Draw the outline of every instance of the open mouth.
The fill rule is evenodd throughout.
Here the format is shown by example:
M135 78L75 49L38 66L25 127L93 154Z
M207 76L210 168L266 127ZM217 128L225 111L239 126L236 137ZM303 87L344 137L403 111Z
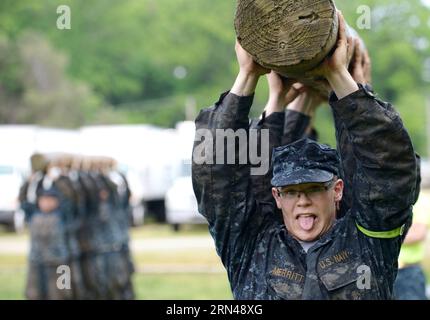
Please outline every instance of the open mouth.
M301 228L306 231L310 231L314 226L316 221L317 216L313 214L301 214L296 217Z

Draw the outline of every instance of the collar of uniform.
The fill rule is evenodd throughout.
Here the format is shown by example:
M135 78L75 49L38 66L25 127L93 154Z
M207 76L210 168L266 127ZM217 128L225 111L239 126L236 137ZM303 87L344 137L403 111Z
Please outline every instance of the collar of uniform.
M334 236L335 236L335 231L341 219L337 219L332 226L329 231L320 238L314 246L310 248L308 252L310 252L319 248L327 244L332 241Z
M292 236L288 231L286 228L286 227L282 222L281 230L281 234L282 234L284 239L284 243L291 248L294 252L298 252L301 253L301 256L303 260L303 262L305 258L307 253L305 251L298 241L298 240L293 237Z

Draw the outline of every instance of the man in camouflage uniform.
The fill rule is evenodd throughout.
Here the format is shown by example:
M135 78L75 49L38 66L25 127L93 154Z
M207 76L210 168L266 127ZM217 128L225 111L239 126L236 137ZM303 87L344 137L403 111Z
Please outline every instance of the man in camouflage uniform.
M64 213L60 207L62 195L56 187L54 186L46 189L42 188L39 192L37 203L37 208L34 212L29 222L29 227L31 238L31 246L29 258L29 264L26 293L27 298L33 300L47 299L52 300L56 300L73 299L73 291L71 287L60 287L58 284L59 275L57 272L59 266L69 266L70 256L66 235L66 229Z
M104 173L105 178L109 183L111 192L115 194L115 204L113 208L112 222L112 226L115 230L114 246L112 255L116 258L111 261L114 276L115 294L112 299L125 299L127 300L134 299L134 294L131 277L134 272L134 266L131 255L129 245L129 235L128 231L130 226L129 207L129 203L131 192L126 177L120 171L116 169L117 164L113 161L108 161L106 169Z
M47 170L48 162L46 158L41 154L36 153L32 155L30 160L31 164L32 171L30 177L24 183L21 187L19 193L19 199L20 205L25 214L25 219L28 224L33 214L37 209L37 193L39 189L40 191L42 181L45 175Z
M121 208L125 205L123 197L127 197L127 203L129 195L127 190L123 191L109 176L109 169L104 158L94 158L87 172L80 172L80 178L87 191L88 213L84 223L85 228L80 231L80 239L84 248L83 265L84 277L92 299L133 299L134 295L131 280L131 257L124 254L124 242L128 243L128 229L124 230L122 218L128 220L128 218Z
M84 202L84 208L82 216L82 222L80 225L78 232L78 239L81 251L81 262L83 278L86 289L86 299L102 299L100 285L103 279L99 279L100 275L98 266L100 265L99 260L97 241L99 228L97 226L97 221L95 221L98 214L99 198L97 184L91 172L88 159L81 159L81 167L78 173L78 180L81 186L82 195Z
M336 51L318 67L319 75L327 79L334 92L329 99L335 120L339 152L305 138L286 146L276 148L273 152L273 175L271 192L276 203L255 197L249 164L198 164L193 160L193 183L200 211L208 220L211 234L214 238L217 250L227 271L235 299L392 299L393 284L397 271L397 259L404 234L411 222L411 208L414 201L417 182L417 164L412 144L399 116L389 104L379 100L368 90L354 81L347 68L347 43L344 19L340 16L339 38ZM238 43L236 49L241 70L231 91L222 95L214 106L201 112L196 121L196 129L211 130L215 146L217 129L247 130L249 125L248 116L258 78L269 71L256 64ZM350 201L345 217L336 220L336 210L345 193ZM281 210L283 221L275 214ZM248 146L236 145L237 151ZM280 135L270 133L270 137Z
M100 197L99 208L99 223L98 225L101 238L103 242L99 247L101 256L106 274L106 299L133 299L133 294L129 261L124 254L123 250L125 240L128 244L128 229L124 229L122 219L129 220L123 209L125 198L126 196L128 203L127 188L124 181L119 181L111 169L110 165L107 161L103 159L97 177L100 189L99 193ZM115 181L112 181L113 177L115 177Z

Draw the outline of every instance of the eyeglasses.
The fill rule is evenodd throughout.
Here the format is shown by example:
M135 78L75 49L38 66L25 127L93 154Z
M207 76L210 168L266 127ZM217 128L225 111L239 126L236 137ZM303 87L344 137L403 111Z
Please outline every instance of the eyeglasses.
M318 197L322 195L322 194L330 189L334 186L335 182L336 181L332 180L330 181L320 185L316 185L302 190L296 190L292 188L282 189L284 190L278 189L278 196L279 196L287 200L294 200L299 198L300 194L304 194L308 197L313 199Z

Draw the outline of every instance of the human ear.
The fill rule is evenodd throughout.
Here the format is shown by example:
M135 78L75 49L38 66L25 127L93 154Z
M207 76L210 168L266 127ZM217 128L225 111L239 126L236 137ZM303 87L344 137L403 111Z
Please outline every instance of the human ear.
M337 202L341 201L343 196L344 183L342 179L338 179L335 183L334 189L335 195L335 196L334 200Z
M279 192L276 188L272 188L272 194L276 202L277 206L278 209L282 209L281 205L281 201Z

